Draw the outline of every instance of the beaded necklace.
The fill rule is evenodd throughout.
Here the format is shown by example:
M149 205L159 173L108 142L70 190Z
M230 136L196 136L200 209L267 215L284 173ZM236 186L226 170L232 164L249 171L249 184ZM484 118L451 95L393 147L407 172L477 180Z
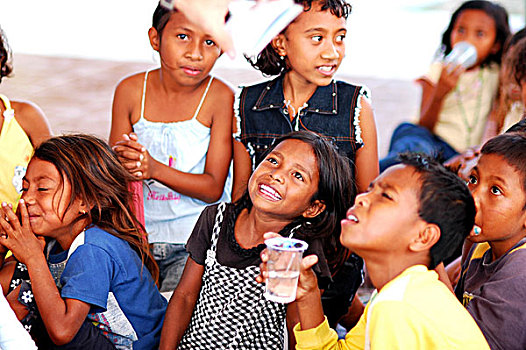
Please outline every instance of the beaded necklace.
M467 132L466 139L466 145L469 146L473 145L472 140L472 134L473 130L479 122L480 116L481 104L484 82L484 78L483 74L482 69L479 68L478 76L477 79L479 83L479 89L477 95L476 104L474 112L475 117L470 124L464 106L458 84L454 91L456 98L457 105L460 111L462 120Z

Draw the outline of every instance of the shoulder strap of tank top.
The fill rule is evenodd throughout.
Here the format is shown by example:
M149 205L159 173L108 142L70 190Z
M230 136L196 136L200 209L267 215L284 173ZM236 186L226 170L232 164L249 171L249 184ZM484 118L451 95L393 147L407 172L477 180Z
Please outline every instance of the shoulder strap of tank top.
M0 99L2 102L5 108L5 110L3 114L4 120L4 124L7 126L14 117L14 111L12 108L10 100L4 95L0 93Z
M211 85L213 78L211 75L210 78L205 90L197 108L192 119L196 119L204 102L205 99Z
M140 119L143 119L144 115L145 99L146 92L147 80L150 70L146 70L144 79L143 88L141 102L141 108Z

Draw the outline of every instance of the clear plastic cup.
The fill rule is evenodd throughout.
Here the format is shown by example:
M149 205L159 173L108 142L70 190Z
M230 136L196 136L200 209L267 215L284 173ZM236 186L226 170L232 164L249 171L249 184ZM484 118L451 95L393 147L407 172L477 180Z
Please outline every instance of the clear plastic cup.
M267 267L268 271L268 277L266 281L266 286L265 297L269 300L281 303L289 303L295 300L299 275L300 271L300 266L304 251L307 249L308 245L306 242L296 239L281 237L277 237L264 241L267 247L268 257Z
M473 66L477 61L477 51L475 47L471 44L465 41L461 41L456 44L453 48L451 52L445 57L444 62L448 64L452 63L450 70L459 65L467 69Z

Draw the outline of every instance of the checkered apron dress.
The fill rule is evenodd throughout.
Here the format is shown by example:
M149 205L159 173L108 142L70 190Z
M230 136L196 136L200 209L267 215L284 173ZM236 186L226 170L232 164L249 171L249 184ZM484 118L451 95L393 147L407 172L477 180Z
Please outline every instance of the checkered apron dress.
M189 325L177 349L252 349L256 350L271 349L282 350L284 339L284 326L286 311L285 305L266 300L264 296L264 286L254 280L259 274L260 270L258 266L250 266L244 269L238 269L220 265L216 259L216 250L219 233L223 218L225 203L219 203L212 235L211 246L207 253L201 291Z

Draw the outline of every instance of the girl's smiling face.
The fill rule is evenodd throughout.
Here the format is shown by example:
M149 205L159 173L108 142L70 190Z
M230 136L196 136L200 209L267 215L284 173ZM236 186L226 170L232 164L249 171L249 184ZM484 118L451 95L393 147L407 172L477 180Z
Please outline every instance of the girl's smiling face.
M480 234L476 235L473 230L468 239L474 242L503 242L508 240L513 244L525 235L526 212L524 208L526 201L526 196L523 189L523 180L521 174L501 156L494 154L483 154L478 163L469 176L469 187L472 193L477 210L475 224L482 229Z
M59 239L63 235L72 235L71 226L86 209L79 198L75 199L68 209L68 205L71 197L71 185L68 179L60 174L56 167L51 163L34 157L30 162L23 180L23 189L22 198L26 204L29 216L32 231L38 235Z
M278 35L273 41L273 46L280 56L284 56L290 69L287 74L306 84L313 84L317 86L325 86L329 84L340 65L345 54L346 19L332 14L330 10L321 10L320 2L313 2L312 7L307 11L302 12L288 27L283 34Z
M283 220L291 220L299 216L314 217L325 208L318 200L311 202L312 197L317 193L319 177L317 161L311 146L299 140L289 139L278 144L256 168L249 180L248 189L254 208L259 211Z
M500 48L500 44L496 42L496 37L497 33L495 20L483 11L475 9L466 9L460 13L456 20L451 33L451 46L454 47L459 41L466 41L474 45L477 51L477 65L484 61L491 53L496 53Z

